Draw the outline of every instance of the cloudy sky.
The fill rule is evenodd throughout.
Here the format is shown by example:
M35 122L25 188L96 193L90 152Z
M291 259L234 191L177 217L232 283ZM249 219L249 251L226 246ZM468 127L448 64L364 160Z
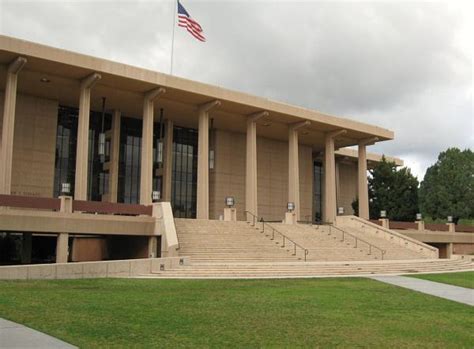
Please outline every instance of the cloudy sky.
M180 0L188 11L203 27L207 42L202 43L194 39L182 28L176 27L174 51L174 75L221 86L381 126L395 131L396 140L375 145L370 150L403 158L412 171L421 179L427 167L435 161L439 152L449 147L474 148L473 83L473 7L470 1L409 2L405 1L245 1L225 1ZM46 1L0 0L0 33L117 61L169 73L175 4L173 0L82 1L78 0Z

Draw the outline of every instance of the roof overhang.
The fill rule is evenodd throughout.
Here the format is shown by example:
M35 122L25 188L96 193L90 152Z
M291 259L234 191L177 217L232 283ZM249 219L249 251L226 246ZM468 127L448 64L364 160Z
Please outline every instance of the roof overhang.
M312 146L315 151L324 148L324 133L342 129L348 130L344 135L336 139L336 147L344 147L358 144L361 140L377 136L378 141L391 140L395 136L392 131L375 126L263 98L157 72L30 42L0 35L0 81L5 81L6 65L20 55L26 57L28 61L19 77L18 90L22 93L57 100L68 105L77 106L79 97L79 81L95 71L103 77L94 88L91 107L100 110L101 96L107 97L107 104L110 108L119 109L127 116L141 117L144 94L157 87L166 87L166 93L159 100L158 107L170 110L169 118L184 126L196 127L197 121L196 106L215 100L221 101L221 106L211 113L216 127L245 133L246 116L261 111L268 111L269 115L258 121L258 136L280 139L288 139L288 125L308 119L312 123L300 131L300 143ZM46 84L40 81L45 77L51 82Z

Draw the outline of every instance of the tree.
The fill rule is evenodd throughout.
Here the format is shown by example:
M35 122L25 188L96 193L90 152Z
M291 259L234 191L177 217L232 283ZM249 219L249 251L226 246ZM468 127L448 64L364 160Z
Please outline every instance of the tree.
M369 190L369 214L371 219L375 219L379 218L380 211L383 210L387 211L387 217L392 220L401 221L413 221L418 211L418 182L417 178L413 176L407 167L402 168L398 171L395 163L386 161L384 156L382 159L373 169L369 170L368 184ZM356 214L358 214L358 200L356 199L352 205Z
M468 149L462 151L457 148L450 148L439 154L437 162L428 168L420 187L420 205L422 213L435 219L452 216L455 223L461 218L474 218L474 152Z

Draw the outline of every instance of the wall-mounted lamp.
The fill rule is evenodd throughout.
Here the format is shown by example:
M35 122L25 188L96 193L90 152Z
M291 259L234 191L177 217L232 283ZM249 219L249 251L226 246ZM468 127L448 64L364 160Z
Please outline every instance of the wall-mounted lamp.
M453 221L453 216L447 216L447 219L448 223L452 223Z
M70 194L71 188L71 187L70 183L62 183L61 186L61 193L62 195L66 195Z
M295 203L293 202L288 202L287 204L287 208L288 212L293 212L295 209Z
M226 197L225 199L225 203L227 207L231 208L235 205L235 201L234 197Z
M416 219L417 221L421 221L422 219L422 214L421 213L417 213L416 215Z
M161 197L161 195L160 191L152 191L152 202L154 202L154 203L159 201Z
M385 218L387 217L387 213L386 210L381 210L380 213L380 218Z
M338 207L338 215L344 215L344 207Z

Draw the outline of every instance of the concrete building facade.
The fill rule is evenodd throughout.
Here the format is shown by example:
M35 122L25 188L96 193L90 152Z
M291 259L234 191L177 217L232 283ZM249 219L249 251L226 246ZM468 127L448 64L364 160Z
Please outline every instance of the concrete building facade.
M269 100L156 72L7 37L0 36L0 164L0 195L45 198L61 197L64 183L68 183L73 200L144 205L151 205L153 192L164 202L170 202L175 217L206 219L222 219L226 197L234 197L238 220L244 220L251 214L271 222L285 219L288 203L294 203L293 213L296 220L334 222L338 207L343 207L346 214L352 214L352 201L358 196L360 218L368 218L367 167L380 160L380 156L367 153L367 147L377 142L394 139L393 132L379 127ZM73 253L98 254L104 242L97 243L92 252L85 248L84 239ZM88 238L92 242L96 233L92 224ZM401 166L401 160L390 158Z

